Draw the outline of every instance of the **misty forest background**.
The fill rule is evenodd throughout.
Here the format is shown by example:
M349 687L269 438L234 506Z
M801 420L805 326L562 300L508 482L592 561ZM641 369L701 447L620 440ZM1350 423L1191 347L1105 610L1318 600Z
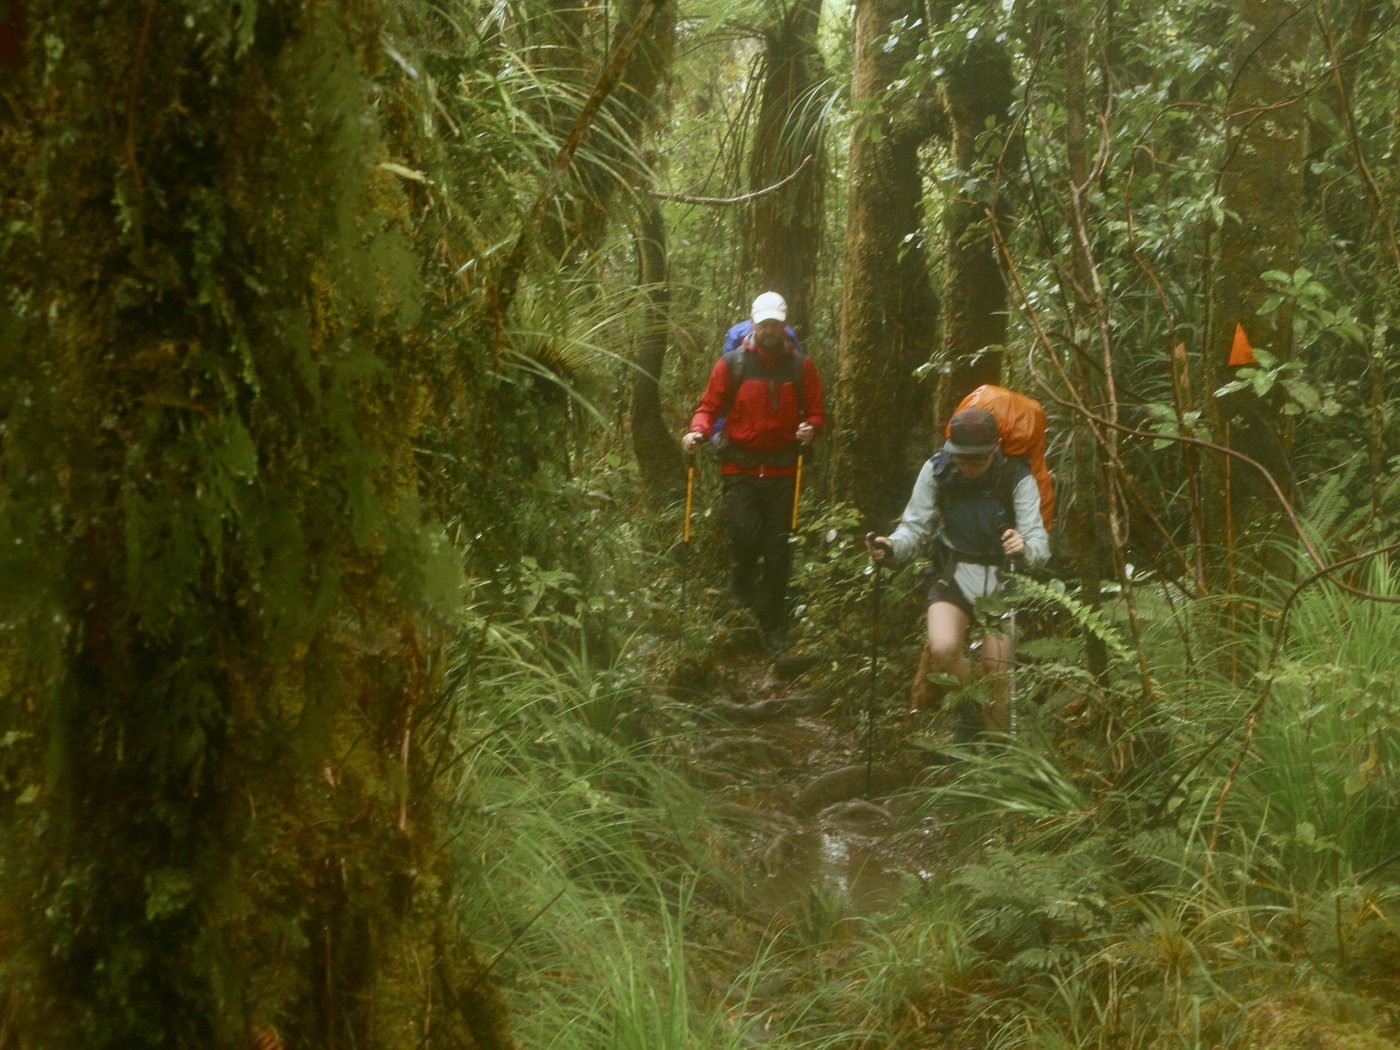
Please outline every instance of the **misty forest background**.
M1389 1047L1400 1045L1400 826L1396 780L1400 377L1389 369L1400 305L1400 5L1394 0L853 0L438 0L171 0L89 4L2 0L0 16L0 1047L398 1048ZM895 519L951 405L980 382L1002 382L1045 403L1058 494L1053 571L1024 584L1023 725L1015 740L903 784L891 806L941 830L931 856L888 907L859 910L819 883L781 912L760 905L753 812L716 802L728 768L700 745L716 732L711 701L752 668L721 651L723 531L715 468L698 471L692 543L682 544L686 467L677 443L726 330L764 288L779 289L828 389L831 426L804 475L795 575L796 635L830 725L890 756L942 748L941 729L899 721L920 648L916 577L890 578L878 654L863 533Z

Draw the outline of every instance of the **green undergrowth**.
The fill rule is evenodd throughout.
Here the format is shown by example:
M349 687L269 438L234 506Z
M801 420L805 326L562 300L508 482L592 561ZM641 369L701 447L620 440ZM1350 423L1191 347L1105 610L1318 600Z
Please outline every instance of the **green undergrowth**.
M477 668L476 701L489 700L459 769L459 820L471 835L456 844L465 879L461 920L493 957L493 973L514 1005L516 1032L522 1046L586 1048L744 1047L757 1029L806 1047L824 1044L805 1033L801 1016L780 1018L758 989L770 977L779 939L737 908L734 832L707 810L707 800L667 759L680 718L665 699L620 664L603 668L568 661L560 651L536 651L517 636L507 650L489 655Z
M512 1008L517 1039L523 1047L634 1048L840 1045L845 1032L810 1006L812 979L793 965L789 932L744 907L744 826L720 817L697 783L690 753L708 725L698 695L673 681L677 663L709 660L710 637L723 615L717 580L716 546L708 535L684 553L671 533L675 507L644 510L617 528L603 511L609 481L596 481L597 491L562 486L553 513L568 513L578 529L556 540L555 557L530 556L481 583L465 608L455 678L457 756L452 761L454 853L461 880L459 923L476 942ZM678 584L682 553L693 557L689 615L682 615Z
M695 745L708 731L701 670L717 658L713 639L723 614L720 545L704 531L690 552L687 606L677 602L681 559L668 507L617 536L595 578L607 581L607 596L581 597L582 580L527 567L512 584L525 599L514 622L481 614L464 631L458 790L461 923L478 941L513 1008L522 1047L1082 1048L1381 1047L1400 1045L1391 1004L1400 995L1400 836L1394 775L1398 606L1315 585L1251 633L1223 631L1218 608L1143 593L1138 612L1152 672L1148 694L1118 610L1088 615L1069 590L1049 582L1026 586L1019 612L1036 637L1024 639L1017 684L1021 717L1015 739L956 749L939 727L894 725L918 648L907 636L909 582L886 578L877 728L881 748L926 756L931 774L895 802L924 828L933 819L942 832L941 856L907 877L905 893L886 910L857 914L836 887L812 885L803 904L780 915L754 904L750 832L707 793ZM827 717L859 729L869 695L873 583L847 511L812 506L797 548L797 651L817 658L801 687L835 695ZM560 632L553 611L604 599L616 634L601 647L577 617ZM1117 655L1107 679L1095 683L1083 670L1087 632ZM1367 585L1382 595L1400 593L1394 573L1376 565Z
M1400 954L1400 839L1395 778L1386 757L1394 754L1397 713L1395 636L1400 580L1379 564L1368 581L1372 599L1321 586L1304 590L1284 622L1273 616L1251 637L1220 634L1218 608L1145 604L1154 691L1144 700L1132 665L1107 689L1049 688L1026 711L1016 740L962 753L956 768L919 798L944 821L951 852L935 891L909 897L904 913L881 916L860 964L832 991L860 1021L891 1034L883 1045L906 1047L1380 1047L1400 1044L1394 1010ZM1034 692L1035 666L1024 671Z

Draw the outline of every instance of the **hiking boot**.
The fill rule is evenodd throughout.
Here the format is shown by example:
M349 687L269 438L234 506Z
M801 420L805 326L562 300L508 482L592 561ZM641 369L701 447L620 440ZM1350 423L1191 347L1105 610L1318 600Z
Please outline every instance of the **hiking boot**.
M978 741L983 736L984 726L977 705L972 701L965 699L958 703L953 731L953 742L958 745L967 745Z
M777 656L787 651L791 646L784 628L778 627L774 628L761 630L761 641L764 649L772 655Z
M954 726L952 740L955 745L969 745L977 742L981 739L983 730L979 723L974 722L964 719L958 719Z
M756 569L752 566L743 567L731 562L729 590L730 598L740 610L754 610L757 604L757 588L755 578Z

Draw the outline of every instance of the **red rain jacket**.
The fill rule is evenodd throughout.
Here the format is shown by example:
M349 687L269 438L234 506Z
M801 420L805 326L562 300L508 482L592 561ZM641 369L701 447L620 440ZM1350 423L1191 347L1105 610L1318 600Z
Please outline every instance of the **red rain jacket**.
M716 362L689 428L709 439L716 418L725 416L724 432L734 444L759 460L754 465L742 465L726 460L722 467L722 474L747 474L760 477L794 475L796 470L795 462L771 463L763 461L764 454L786 452L794 446L797 426L804 421L820 432L825 423L820 378L810 357L804 357L802 368L803 418L799 418L797 390L790 380L765 378L765 371L776 370L777 356L766 353L749 337L742 343L745 349L758 354L760 368L751 368L730 401L731 375L723 356ZM796 349L789 339L784 350L790 355ZM777 460L792 458L778 455Z

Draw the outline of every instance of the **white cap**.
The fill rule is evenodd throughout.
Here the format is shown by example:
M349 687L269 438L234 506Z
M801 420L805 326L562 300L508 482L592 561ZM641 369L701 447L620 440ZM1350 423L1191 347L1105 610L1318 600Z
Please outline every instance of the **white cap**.
M787 304L781 295L775 292L768 291L759 295L753 302L751 318L754 324L769 320L786 321Z

